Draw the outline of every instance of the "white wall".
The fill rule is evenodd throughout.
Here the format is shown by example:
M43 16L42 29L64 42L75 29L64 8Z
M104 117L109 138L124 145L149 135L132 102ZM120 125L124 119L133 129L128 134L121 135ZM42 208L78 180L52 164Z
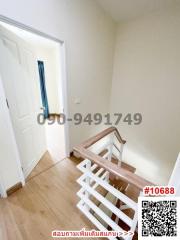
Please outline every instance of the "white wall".
M173 168L180 148L180 130L179 126L180 114L180 97L179 93L180 85L180 8L172 9L161 12L157 12L152 15L130 22L119 25L118 29L115 53L111 100L111 113L118 112L125 114L139 112L143 115L143 121L141 125L133 126L129 126L125 123L119 125L120 132L127 141L124 157L125 160L137 167L139 174L156 183L166 184Z
M83 112L81 113L91 112L108 111L110 95L109 91L111 84L113 57L115 30L115 23L102 10L94 0L38 0L40 1L33 0L29 1L17 0L13 1L9 0L6 1L0 0L1 9L0 10L0 14L1 14L42 31L62 40L66 40L67 56L68 90L68 94L69 110L71 115L76 112ZM93 126L91 128L84 126L74 127L74 124L70 128L70 143L71 147L77 144L95 132L97 127ZM75 105L74 103L75 98L81 98L81 105Z
M163 12L158 12L155 14L135 21L122 24L118 26L118 30L114 63L114 68L111 97L111 111L124 113L131 112L141 112L143 116L143 123L139 126L127 126L125 123L119 126L120 133L127 140L127 144L124 157L127 160L138 168L138 173L144 176L155 183L166 183L174 165L179 149L179 144L180 130L178 126L180 114L180 109L179 92L180 83L179 79L180 75L179 69L180 57L179 51L180 33L180 15L179 8ZM108 112L109 108L114 45L116 25L102 10L94 0L33 0L29 1L17 0L12 1L8 0L4 1L0 0L1 9L0 9L1 14L42 31L62 40L66 40L67 60L68 88L68 95L69 111L71 116L76 112L80 112L84 114L88 112ZM94 126L89 127L84 124L77 127L71 124L70 131L70 143L71 147L77 144L96 132L97 128ZM76 105L74 102L76 98L80 98L81 104Z
M115 24L102 10L94 0L37 0L25 1L21 0L7 1L0 0L0 14L32 27L53 36L66 42L67 57L68 93L68 99L70 115L76 112L81 112L84 114L86 111L91 112L108 111L110 96L110 91L112 72L113 57L115 34ZM12 156L15 156L12 143L12 139L9 138L8 131L0 135L5 138L3 144L7 143L11 151L5 152L0 161L6 161L3 170L5 174L11 168L11 174L7 173L6 188L7 188L17 183L20 179L17 173L16 163ZM94 133L96 129L95 125L90 128L83 126L77 127L70 126L70 142L71 148ZM81 99L81 105L75 105L74 101L77 97ZM2 144L0 150L2 155Z
M179 153L176 163L171 176L169 182L169 186L174 186L176 191L176 196L180 196L180 173L179 175L180 169L180 153Z

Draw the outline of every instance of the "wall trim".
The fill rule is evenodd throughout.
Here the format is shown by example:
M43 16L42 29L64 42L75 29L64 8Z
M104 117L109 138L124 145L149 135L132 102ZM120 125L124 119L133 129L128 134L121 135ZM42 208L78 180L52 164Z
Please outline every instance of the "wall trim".
M62 44L65 42L55 37L40 31L32 27L26 25L22 23L12 19L0 14L0 21L4 21L2 22L7 23L14 26L19 28L23 30L25 30L38 35L42 37L47 38L54 41L59 43Z

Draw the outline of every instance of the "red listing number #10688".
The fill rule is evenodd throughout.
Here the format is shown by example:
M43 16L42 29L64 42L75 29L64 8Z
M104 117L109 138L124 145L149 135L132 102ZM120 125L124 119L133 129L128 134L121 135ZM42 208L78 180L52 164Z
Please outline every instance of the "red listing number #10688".
M155 196L159 195L157 196L164 195L162 196L167 195L174 195L175 193L175 189L174 187L164 186L146 186L145 188L144 186L143 192L144 196L155 195Z

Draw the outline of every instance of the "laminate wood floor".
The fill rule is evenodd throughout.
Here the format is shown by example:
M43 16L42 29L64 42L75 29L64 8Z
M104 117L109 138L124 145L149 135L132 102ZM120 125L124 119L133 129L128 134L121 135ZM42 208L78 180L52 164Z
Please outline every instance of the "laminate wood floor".
M47 240L51 239L51 230L80 230L83 228L89 229L94 229L94 226L80 212L77 208L76 205L79 200L75 193L79 190L79 187L75 180L82 174L75 168L78 160L74 159L65 159L54 165L49 167L47 161L41 162L41 166L38 167L38 175L36 169L27 182L25 187L19 190L6 199L0 199L0 240ZM48 165L48 168L44 167Z
M52 167L56 164L61 163L59 162L63 160L63 159L58 161L58 163L56 162L55 161L51 155L49 151L46 151L45 153L40 160L33 170L26 179L26 182L30 180L32 178L47 170Z

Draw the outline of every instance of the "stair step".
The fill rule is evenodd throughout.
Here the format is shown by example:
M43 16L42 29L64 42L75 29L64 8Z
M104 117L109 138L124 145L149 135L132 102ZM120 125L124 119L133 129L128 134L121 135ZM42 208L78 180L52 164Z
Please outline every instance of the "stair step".
M116 201L117 201L116 197L109 192L108 191L105 197L105 198L115 205L116 205ZM99 207L105 214L111 218L112 214L112 212L108 209L101 203L100 203ZM103 221L97 214L94 214L94 215L104 227L108 228L108 224Z
M128 185L129 184L119 178L117 179L114 175L110 174L110 180L111 186L112 184L115 188L120 190L121 191L125 191L126 187L127 188ZM134 173L136 170L137 169L132 166L124 162L121 162L121 166L120 167ZM117 161L117 159L113 157L112 160L113 163L116 164L117 164L118 159Z
M131 172L135 172L136 170L137 169L132 166L124 162L121 162L121 167ZM112 159L111 161L113 162L111 163L118 164L118 160L119 161L113 154Z
M108 191L101 186L99 186L101 185L97 186L96 191L102 195L104 197L107 195ZM98 201L94 196L90 196L91 201L93 201L93 203L97 206L98 206L102 203Z

